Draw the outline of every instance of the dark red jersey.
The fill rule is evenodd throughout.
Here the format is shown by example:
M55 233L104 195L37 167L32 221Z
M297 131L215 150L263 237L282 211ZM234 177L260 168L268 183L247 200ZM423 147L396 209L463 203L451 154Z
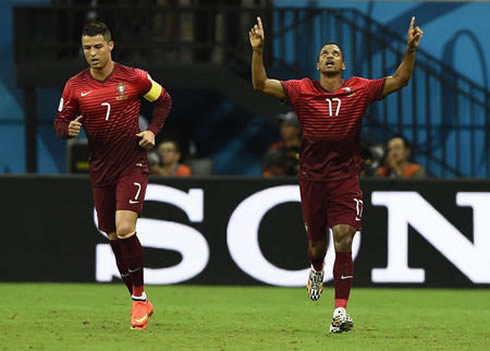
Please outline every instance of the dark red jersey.
M54 125L57 135L64 138L68 138L68 123L79 115L83 116L81 121L88 139L90 154L89 158L91 178L94 186L102 186L114 184L123 170L133 164L148 169L146 153L138 144L140 138L135 135L140 132L138 124L142 96L149 92L153 82L146 71L114 63L114 69L111 75L103 81L98 81L92 77L88 68L69 79L65 86Z
M294 107L302 129L302 145L300 154L299 177L313 181L332 181L358 175L362 169L362 159L360 153L360 134L362 123L362 118L369 104L382 97L385 79L371 80L358 77L354 77L344 82L341 88L335 92L329 92L322 88L319 82L307 78L300 80L291 80L282 82L289 103Z

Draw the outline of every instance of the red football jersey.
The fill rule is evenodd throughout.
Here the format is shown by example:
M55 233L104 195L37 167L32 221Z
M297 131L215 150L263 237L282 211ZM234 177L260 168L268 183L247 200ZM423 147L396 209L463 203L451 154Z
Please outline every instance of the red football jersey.
M298 117L302 131L302 142L299 166L299 177L313 181L325 181L338 180L359 174L362 169L362 159L360 153L360 134L362 123L362 118L369 104L382 97L385 79L371 80L358 77L354 77L344 82L341 88L335 92L329 92L322 88L319 81L314 81L308 78L281 82L286 93L288 101L293 107Z
M140 132L138 122L141 102L140 98L152 88L152 82L147 72L142 70L114 63L114 69L111 75L103 81L98 81L92 77L88 68L68 80L65 86L54 125L56 133L63 138L68 138L68 123L79 115L83 116L81 122L87 135L90 152L89 158L91 179L94 186L102 186L114 184L123 170L130 165L138 163L140 167L148 168L146 153L138 144L140 138L135 135Z

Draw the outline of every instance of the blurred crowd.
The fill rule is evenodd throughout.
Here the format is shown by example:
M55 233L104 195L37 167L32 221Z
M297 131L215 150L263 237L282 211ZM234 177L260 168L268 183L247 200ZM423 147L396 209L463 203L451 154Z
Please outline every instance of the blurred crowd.
M427 175L424 167L417 163L412 161L412 146L404 135L398 134L393 136L384 144L376 144L362 143L361 148L361 154L364 160L364 168L360 176L367 177L408 179L413 178L423 178ZM301 128L296 113L292 112L282 113L277 116L276 121L279 129L280 139L273 143L264 151L262 173L264 177L289 176L296 176L298 172L301 143ZM183 150L178 138L169 137L161 140L152 152L148 153L151 175L160 176L188 177L193 175L202 176L208 176L214 173L213 161L209 158L197 158L195 147L191 142L190 150ZM145 129L145 120L141 115L140 122L141 131Z

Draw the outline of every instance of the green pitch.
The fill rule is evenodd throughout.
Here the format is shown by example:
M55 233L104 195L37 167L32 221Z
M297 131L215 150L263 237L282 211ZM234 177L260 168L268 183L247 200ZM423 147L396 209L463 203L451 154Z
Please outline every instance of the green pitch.
M354 289L349 307L355 326L351 333L327 335L332 311L332 289L328 288L317 303L308 301L305 289L261 287L213 287L191 286L148 287L147 292L156 309L146 331L132 331L129 327L130 299L123 285L106 284L0 284L0 350L74 350L78 351L147 350L391 350L490 350L490 292L485 290Z

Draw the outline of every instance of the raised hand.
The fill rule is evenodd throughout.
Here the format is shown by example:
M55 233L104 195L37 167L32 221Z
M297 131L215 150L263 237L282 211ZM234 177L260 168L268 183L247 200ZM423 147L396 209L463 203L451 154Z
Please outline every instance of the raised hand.
M257 16L257 24L254 25L249 32L249 38L251 45L253 49L259 49L263 48L264 44L264 32L261 18Z
M423 32L418 26L414 28L415 19L414 15L411 20L408 32L408 49L412 51L416 49L419 45L420 40L423 36Z
M69 123L68 128L68 132L70 137L75 137L79 135L81 130L81 124L80 120L84 117L80 115Z
M142 139L139 142L139 146L145 150L146 151L148 151L152 149L155 145L155 136L153 132L148 130L135 134Z

